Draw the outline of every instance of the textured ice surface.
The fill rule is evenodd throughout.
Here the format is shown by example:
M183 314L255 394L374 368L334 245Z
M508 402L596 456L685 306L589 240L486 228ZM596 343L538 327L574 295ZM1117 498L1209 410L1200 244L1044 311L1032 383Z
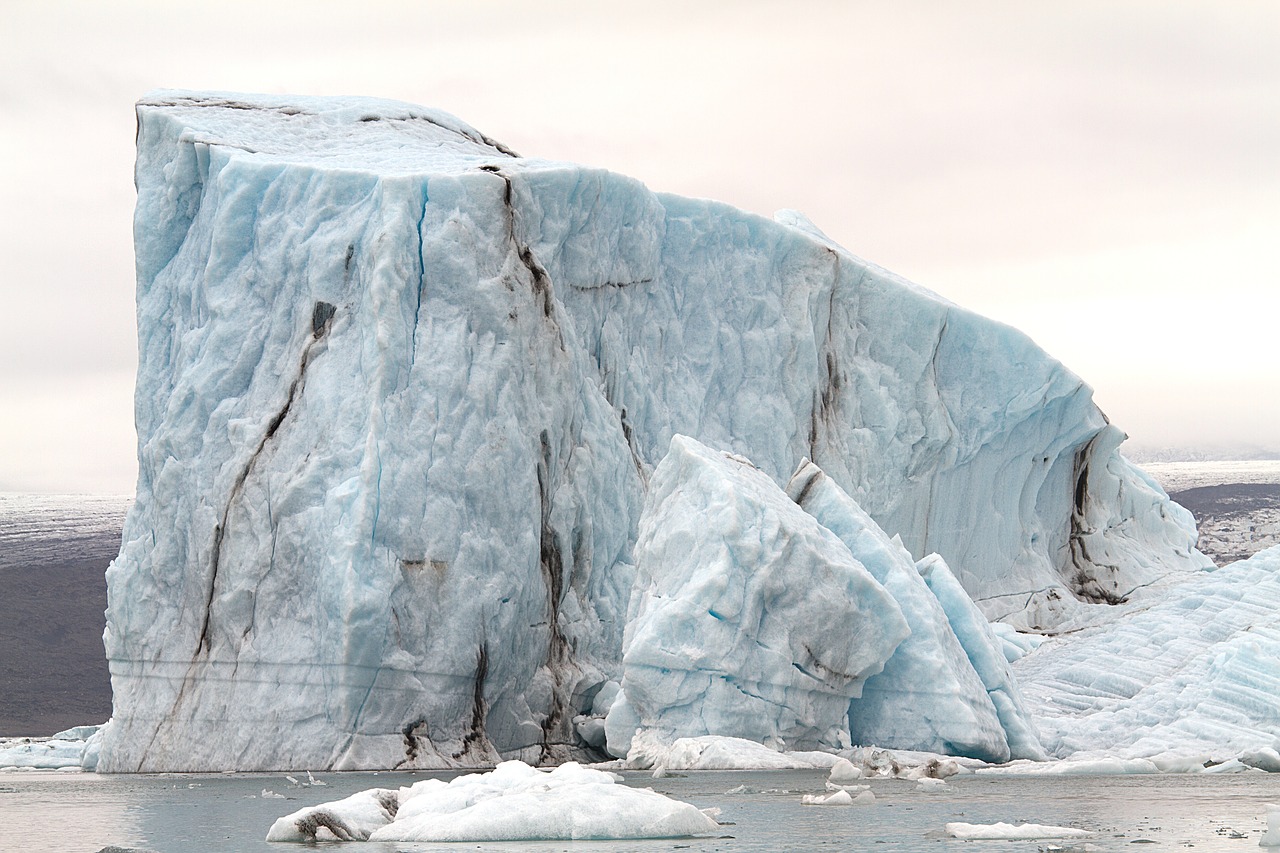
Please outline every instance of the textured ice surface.
M80 768L85 747L84 740L6 738L0 740L0 768L17 767L40 769L58 769L71 767Z
M637 577L624 644L622 698L612 706L606 725L610 753L626 756L635 727L669 738L730 735L760 742L782 742L799 749L838 749L850 744L847 719L850 698L858 696L867 678L879 672L910 630L896 601L837 537L794 503L768 476L742 457L714 450L678 434L652 476L635 550Z
M712 735L678 738L673 741L661 737L652 731L643 731L634 738L624 766L630 769L652 769L658 777L670 771L697 770L778 770L827 768L832 766L840 759L829 752L811 751L780 751L755 741L734 737Z
M1093 833L1078 828L1037 824L1020 824L1016 825L1002 822L991 824L975 824L960 822L950 822L945 825L946 835L965 840L1025 840L1087 837Z
M1045 746L1058 757L1133 759L1153 759L1156 769L1173 769L1179 758L1197 764L1220 762L1274 746L1280 727L1280 546L1211 573L1204 573L1168 592L1165 599L1145 610L1125 615L1117 624L1050 641L1014 665L1025 699L1034 714Z
M654 792L621 786L612 774L568 763L549 771L540 771L518 761L502 762L490 773L461 775L448 782L431 778L397 790L380 789L364 791L338 801L305 808L277 820L268 832L267 840L305 842L324 840L392 842L463 841L570 840L679 837L715 831L719 824L696 808Z
M387 789L370 789L352 795L341 800L299 810L276 820L269 830L265 840L277 842L310 842L331 840L346 841L367 841L372 832L388 824L395 818L399 804L399 792Z
M985 613L1023 627L1072 625L1171 572L1201 566L1189 521L1115 451L1121 433L1107 426L1086 385L1015 330L979 317L838 248L795 213L770 221L720 204L651 193L636 181L596 169L520 158L451 115L387 101L154 92L139 105L136 222L139 364L136 404L140 480L109 578L107 645L116 709L101 746L104 771L470 766L508 757L557 762L581 752L575 725L604 681L618 678L638 519L653 468L677 432L746 455L779 482L807 455L917 557L940 552Z
M857 504L817 466L806 460L787 484L787 494L822 525L836 534L866 569L897 600L911 633L897 648L880 673L870 678L850 708L850 737L859 744L964 755L996 763L1010 759L1010 747L995 706L949 622L948 615L901 543L893 541Z
M1024 706L1019 689L1008 662L1004 643L968 595L940 556L932 553L918 563L918 571L944 611L949 624L988 694L1008 741L1011 758L1040 760L1046 757L1033 723Z

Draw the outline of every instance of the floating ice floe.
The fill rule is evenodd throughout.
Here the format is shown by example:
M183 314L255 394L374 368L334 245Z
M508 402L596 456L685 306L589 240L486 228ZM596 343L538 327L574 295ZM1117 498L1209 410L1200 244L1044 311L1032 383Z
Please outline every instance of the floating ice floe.
M1259 846L1266 847L1280 847L1280 805L1267 803L1265 816L1267 827L1259 842Z
M839 790L826 795L819 794L811 795L803 795L801 801L803 805L868 805L874 803L876 799L873 793L865 788L854 794L847 790Z
M720 826L711 816L687 804L646 789L628 788L613 774L568 763L551 770L539 770L518 761L507 761L487 773L462 775L449 782L431 778L397 791L378 789L362 792L342 800L302 809L275 821L268 834L268 841L359 840L409 842L556 840L593 840L685 837L715 832Z
M48 738L0 738L0 768L26 768L40 770L94 769L101 726L90 725L74 727L57 733Z
M992 824L975 824L960 822L950 822L945 825L945 831L948 836L964 840L1027 840L1088 837L1092 832L1070 827L1034 824L1021 824L1017 825L1000 822Z

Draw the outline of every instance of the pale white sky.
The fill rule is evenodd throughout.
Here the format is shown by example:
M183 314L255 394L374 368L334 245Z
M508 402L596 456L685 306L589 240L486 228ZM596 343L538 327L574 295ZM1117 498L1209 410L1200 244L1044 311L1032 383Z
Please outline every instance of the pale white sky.
M156 87L381 96L444 108L524 154L602 166L639 178L654 189L717 198L763 214L796 207L845 247L969 307L1021 328L1093 385L1100 405L1139 445L1255 444L1280 451L1280 292L1280 4L1272 2L726 2L349 2L4 0L0 20L0 490L132 492L135 473L131 401L135 351L132 250L134 100Z

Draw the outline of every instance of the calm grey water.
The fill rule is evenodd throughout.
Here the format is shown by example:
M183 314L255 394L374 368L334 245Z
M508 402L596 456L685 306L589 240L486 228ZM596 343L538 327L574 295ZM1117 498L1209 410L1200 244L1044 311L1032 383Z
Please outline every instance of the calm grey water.
M375 853L445 851L518 851L592 853L690 851L949 851L1017 853L1048 850L1145 851L1171 850L1250 851L1258 848L1266 802L1280 802L1280 774L1065 778L975 777L952 778L942 793L921 793L911 781L880 780L870 783L877 798L872 805L840 807L801 806L801 794L822 791L826 773L815 771L780 772L701 772L655 780L644 774L626 774L628 784L651 787L701 807L720 807L724 837L658 841L416 844L326 843L323 849ZM0 851L97 851L110 844L171 853L218 851L294 851L306 846L266 843L263 838L274 819L297 809L373 787L396 787L436 773L323 774L327 787L293 789L280 774L98 776L93 774L5 773L0 775ZM943 825L950 821L1065 824L1096 831L1089 840L966 842L942 837ZM287 795L289 799L262 799L263 787Z

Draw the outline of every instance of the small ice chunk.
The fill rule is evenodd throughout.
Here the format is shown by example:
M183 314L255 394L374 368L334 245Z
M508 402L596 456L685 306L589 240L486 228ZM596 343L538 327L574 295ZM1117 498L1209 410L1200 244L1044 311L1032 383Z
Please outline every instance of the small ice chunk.
M863 778L863 773L861 769L845 758L839 758L832 767L828 779L828 783L843 785L854 783Z
M285 799L285 795L279 794L264 788L261 793L261 798L266 799L274 798Z
M1266 747L1244 753L1238 758L1243 764L1269 772L1280 772L1280 752L1273 748Z
M945 780L937 778L922 778L917 781L916 790L924 792L939 792L944 790L947 786Z
M960 822L952 822L945 825L945 831L948 836L964 840L1027 840L1083 837L1092 834L1088 831L1076 828L1050 825L1032 824L1023 824L1017 825L1000 822L992 824L975 824Z
M828 795L814 794L813 795L807 794L802 796L802 805L852 805L854 800L850 793L844 790L840 790Z
M385 789L371 789L354 794L344 799L301 809L274 822L266 837L266 841L295 842L313 842L321 840L367 841L373 831L390 823L398 812L399 793ZM264 791L264 798L270 792Z
M1266 804L1266 811L1265 818L1267 822L1267 828L1259 842L1259 846L1266 847L1280 847L1280 804Z

